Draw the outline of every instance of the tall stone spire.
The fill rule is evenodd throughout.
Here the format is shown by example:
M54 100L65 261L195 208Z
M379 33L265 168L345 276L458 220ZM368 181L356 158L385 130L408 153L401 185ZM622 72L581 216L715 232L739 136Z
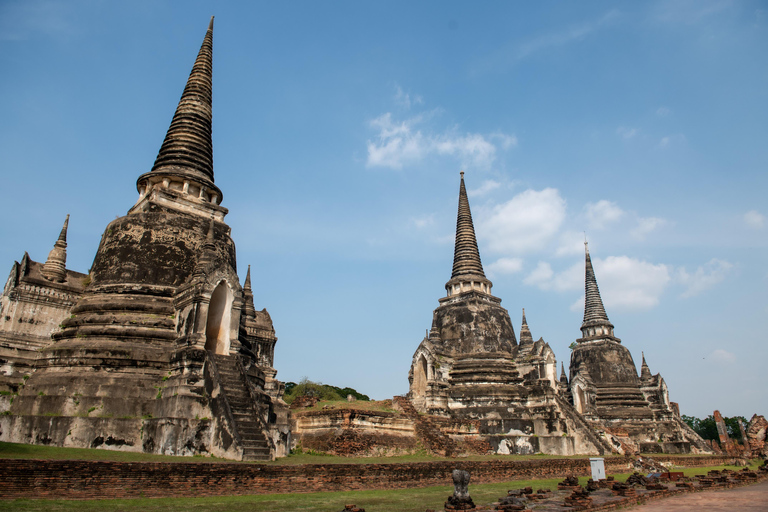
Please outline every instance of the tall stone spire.
M522 323L520 333L520 345L531 343L533 343L533 339L526 319L524 308L523 307L522 318Z
M214 183L212 133L212 64L213 18L212 16L201 47L164 140L151 171L139 177L137 187L142 194L148 192L152 186L162 182L165 188L171 188L170 183L176 180L179 184L177 189L190 194L190 184L194 185L194 193L204 200L209 200L215 204L221 204L222 193Z
M48 256L48 258L41 270L42 275L47 279L54 282L64 282L66 279L66 260L67 234L69 215L68 213L59 236Z
M590 338L607 336L613 340L613 326L608 319L600 294L591 260L587 242L585 242L585 308L583 322L581 327L583 338Z
M248 265L247 272L245 280L243 287L243 289L248 291L252 291L251 280L251 274L250 265Z
M568 382L568 378L565 372L563 363L561 360L561 372L559 381L562 384L567 388Z
M464 179L464 173L462 170L460 185L455 243L454 258L451 280L445 285L449 296L456 295L463 292L473 290L490 294L492 283L485 276L480 257L467 194Z

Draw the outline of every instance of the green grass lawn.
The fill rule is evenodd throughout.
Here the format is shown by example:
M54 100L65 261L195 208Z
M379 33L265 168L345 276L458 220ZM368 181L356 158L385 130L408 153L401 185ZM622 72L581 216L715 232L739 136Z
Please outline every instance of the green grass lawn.
M372 512L424 512L427 508L440 509L453 490L451 485L415 489L376 491L362 491L220 497L140 499L75 501L59 500L24 500L0 501L0 510L29 511L77 511L81 512L100 511L218 511L331 512L341 511L346 503L353 503ZM470 483L470 493L476 504L489 504L506 495L508 490L526 487L556 489L557 483L563 479L523 480L489 484ZM742 469L732 466L718 466L680 469L688 476L707 473L710 469ZM612 475L619 481L625 481L628 473ZM588 477L579 477L580 484L585 485ZM756 468L759 462L755 461L751 468Z

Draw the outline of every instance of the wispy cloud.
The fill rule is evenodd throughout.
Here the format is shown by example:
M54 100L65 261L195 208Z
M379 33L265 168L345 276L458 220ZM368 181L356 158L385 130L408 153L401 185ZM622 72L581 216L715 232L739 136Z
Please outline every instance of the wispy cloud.
M647 217L645 218L639 218L637 226L630 231L630 235L638 240L642 240L649 234L667 223L666 219L655 217Z
M523 267L523 260L520 258L501 258L484 267L488 274L492 276L509 275L520 272Z
M725 364L729 365L735 363L737 359L736 355L723 349L717 349L707 355L705 359L711 363L720 364L720 365Z
M485 240L489 249L494 252L508 254L521 254L541 249L557 234L565 217L566 203L557 189L547 188L540 191L530 189L516 195L510 200L487 209L480 209L477 223L478 235Z
M588 203L585 207L585 214L591 229L603 229L609 225L619 221L626 213L615 203L607 200L601 200L596 203Z
M596 259L592 260L600 287L601 297L608 312L623 310L645 310L650 309L658 305L661 296L672 279L670 269L667 265L653 263L624 256L613 256L603 259ZM576 311L584 307L584 296L571 305L571 309ZM581 280L579 285L583 286L584 271L582 263L580 274Z
M630 139L634 137L638 134L638 129L626 127L622 126L622 127L617 128L617 134L624 139Z
M482 196L487 194L494 190L498 189L501 185L500 181L490 180L485 180L478 188L468 190L467 192L469 196Z
M663 23L682 24L695 24L709 17L729 8L733 8L734 2L726 0L681 0L673 2L658 2L653 17L658 21Z
M678 268L676 275L676 280L686 288L680 297L687 298L692 297L700 294L710 288L723 281L733 267L731 263L716 258L711 260L706 264L697 268L695 272L691 273L687 272L685 268Z
M521 60L535 53L546 50L551 48L558 47L582 40L600 28L614 22L619 16L618 10L612 10L596 20L575 25L565 29L555 32L551 32L537 37L518 45L513 54L515 60Z
M762 229L765 224L765 216L756 210L750 210L744 214L743 219L746 224L750 227L756 229Z
M656 115L660 117L665 117L670 113L670 109L666 107L662 106L656 110Z
M431 156L439 156L456 158L462 166L483 169L488 169L496 158L498 147L493 140L500 140L501 149L505 149L513 145L510 141L516 141L513 135L495 133L488 135L476 133L460 133L456 127L437 133L427 124L440 110L434 110L399 121L394 120L392 113L386 113L370 121L369 126L378 131L377 139L366 142L368 155L366 165L370 167L383 167L398 169L418 163Z
M548 262L540 261L532 272L531 272L524 278L523 283L530 286L535 286L543 290L551 290L560 292L576 290L583 287L584 279L584 265L580 262L560 272L554 272L551 266Z
M573 231L565 231L560 234L558 246L556 250L556 256L567 256L579 254L583 254L584 252L585 233Z
M395 84L395 90L394 100L395 104L402 107L408 111L412 105L419 105L423 104L423 99L420 95L415 95L412 97L410 93L406 93L399 84Z
M421 229L433 226L435 223L434 214L424 215L419 217L415 217L410 219L411 224L417 228Z

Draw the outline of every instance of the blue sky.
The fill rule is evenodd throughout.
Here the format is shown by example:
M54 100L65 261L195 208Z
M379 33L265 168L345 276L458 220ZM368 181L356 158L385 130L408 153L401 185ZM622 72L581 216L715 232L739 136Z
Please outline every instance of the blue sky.
M583 241L585 231L608 315L638 364L643 350L652 371L661 373L684 414L706 416L718 407L725 416L768 413L764 363L768 360L768 207L765 199L768 182L768 4L754 1L574 2L131 2L5 0L0 3L0 168L3 177L5 222L0 224L0 264L9 267L26 252L44 262L67 213L71 213L67 267L87 272L106 223L128 211L137 198L135 179L151 168L212 14L216 16L214 35L214 151L216 183L223 191L242 278L251 263L256 306L270 311L278 334L275 365L282 380L310 379L357 389L379 399L406 392L408 367L450 276L460 169L464 170L484 266L518 333L523 306L534 338L544 337L567 367L570 343L580 336L583 294Z

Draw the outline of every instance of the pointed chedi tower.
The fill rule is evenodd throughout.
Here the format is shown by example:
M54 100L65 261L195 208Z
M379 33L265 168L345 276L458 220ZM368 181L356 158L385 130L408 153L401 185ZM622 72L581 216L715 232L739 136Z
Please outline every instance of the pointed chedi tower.
M603 430L610 436L612 432L619 432L631 441L613 443L642 451L664 451L678 453L690 452L692 445L704 446L697 435L690 436L679 417L675 418L669 405L669 399L663 379L653 380L643 357L643 381L638 376L637 369L629 351L614 334L614 327L608 319L600 294L588 247L585 241L585 307L583 323L581 327L582 337L578 338L571 354L570 371L570 389L574 407L598 428ZM659 438L667 442L662 444L658 443Z
M650 411L640 389L636 367L630 353L614 335L614 327L608 319L600 294L588 247L585 241L585 302L584 319L581 327L582 337L577 340L577 346L572 350L570 367L571 387L575 408L584 415L595 418L621 417L648 418Z
M499 453L604 453L605 449L596 438L594 442L583 439L576 425L563 415L563 408L571 409L565 400L559 399L554 353L542 339L534 343L524 318L520 339L526 343L525 357L521 356L523 346L518 346L508 312L500 305L501 300L491 294L492 283L485 275L480 257L465 184L463 171L460 182L454 257L451 277L445 286L447 295L439 300L439 306L434 310L431 328L414 353L410 370L408 399L418 411L442 417L439 421L445 422L447 418L463 432L471 433L473 442L482 441Z
M228 210L220 205L222 194L214 182L211 133L212 111L212 61L213 17L152 170L138 178L139 199L126 216L113 220L106 228L93 263L87 288L53 337L55 342L41 351L37 369L13 405L14 428L22 442L45 441L53 445L115 447L124 450L183 455L206 454L238 459L267 459L286 453L287 426L273 424L285 405L277 392L267 393L266 388L280 390L270 358L258 358L240 331L242 310L246 298L237 275L235 246L224 218Z

